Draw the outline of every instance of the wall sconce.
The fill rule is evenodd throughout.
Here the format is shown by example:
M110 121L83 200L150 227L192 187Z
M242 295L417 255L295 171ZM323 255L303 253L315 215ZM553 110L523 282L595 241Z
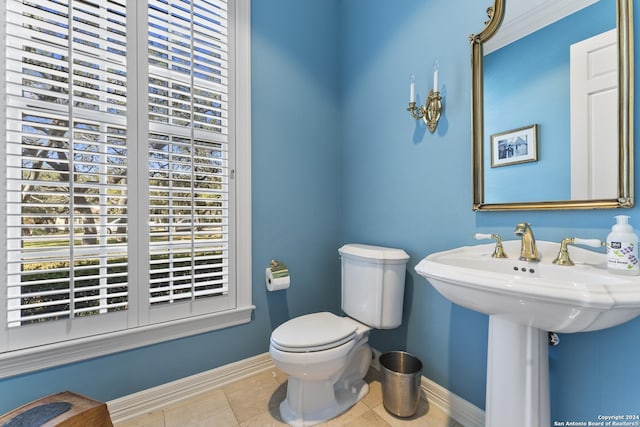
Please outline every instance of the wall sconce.
M415 97L415 78L413 74L411 75L410 90L410 98L409 105L407 109L415 120L422 119L427 125L429 131L433 133L437 127L443 108L442 103L442 99L438 90L439 76L439 65L438 60L434 60L433 89L430 91L424 106L416 106Z

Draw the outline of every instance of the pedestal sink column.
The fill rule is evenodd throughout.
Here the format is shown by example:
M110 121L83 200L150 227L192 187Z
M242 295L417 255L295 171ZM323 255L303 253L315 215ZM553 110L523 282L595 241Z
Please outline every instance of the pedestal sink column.
M506 320L498 315L491 315L489 321L486 401L486 427L511 427L515 426L530 427L546 426L550 424L549 376L548 351L548 332L535 328L522 325Z

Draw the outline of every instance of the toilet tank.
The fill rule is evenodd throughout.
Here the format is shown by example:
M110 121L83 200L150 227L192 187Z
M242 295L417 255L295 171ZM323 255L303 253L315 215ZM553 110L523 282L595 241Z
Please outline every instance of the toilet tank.
M358 244L347 244L339 249L342 263L342 310L349 316L376 329L391 329L400 326L402 319L406 266L409 257L404 250L377 246Z

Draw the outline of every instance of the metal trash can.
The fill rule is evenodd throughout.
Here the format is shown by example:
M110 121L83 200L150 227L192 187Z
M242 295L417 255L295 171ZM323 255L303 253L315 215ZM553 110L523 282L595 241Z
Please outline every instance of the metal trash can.
M399 351L383 353L379 358L382 374L382 391L383 403L386 410L392 414L399 417L409 417L415 414L419 403L422 363L418 358L406 352Z

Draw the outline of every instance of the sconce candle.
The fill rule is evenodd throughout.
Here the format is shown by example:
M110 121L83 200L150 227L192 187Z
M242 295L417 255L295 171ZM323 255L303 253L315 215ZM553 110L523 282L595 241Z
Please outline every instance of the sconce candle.
M408 102L415 102L415 77L412 73L410 79L410 101Z
M437 59L434 61L433 72L433 89L435 92L439 92L438 87L439 89L439 63Z

